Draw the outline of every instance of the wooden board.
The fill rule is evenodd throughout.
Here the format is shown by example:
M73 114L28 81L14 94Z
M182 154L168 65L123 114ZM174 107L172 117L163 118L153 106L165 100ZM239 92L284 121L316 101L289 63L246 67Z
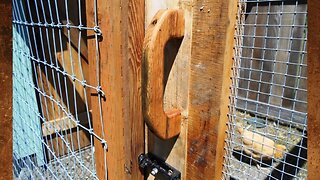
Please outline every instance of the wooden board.
M184 14L183 10L173 9L166 10L159 10L152 20L147 29L144 41L144 46L142 63L142 105L143 117L150 130L156 135L162 139L169 139L175 137L180 134L181 112L177 107L164 111L163 97L169 74L175 59L177 53L171 53L170 56L164 53L166 45L174 43L177 50L180 46L184 36Z
M296 123L305 124L304 115L307 111L306 100L306 75L307 73L305 64L307 56L301 52L305 51L304 40L305 36L304 27L306 19L306 14L302 13L297 14L293 12L306 12L307 5L305 1L299 1L298 6L295 1L287 1L283 4L276 2L272 2L246 3L246 12L244 24L243 41L241 47L237 47L241 53L241 63L239 69L239 77L238 98L245 99L237 101L237 106L242 109L246 108L248 112L256 112L260 115L265 116L281 116L280 122L288 124L291 120ZM268 11L272 13L288 12L280 16L266 14ZM292 111L299 111L303 115L297 114L293 114L299 118L290 116ZM277 26L281 21L281 28ZM252 26L252 24L257 24L260 26ZM271 112L266 112L269 107ZM279 40L273 37L281 37ZM294 24L294 26L283 26ZM248 107L246 107L246 102L248 102ZM256 108L257 103L260 107Z
M178 50L177 47L174 43L168 45L164 53L168 56L176 54L175 60L170 73L168 73L168 79L164 95L164 110L168 110L174 107L176 107L182 111L180 133L178 137L168 140L162 140L150 132L146 131L146 151L154 154L164 160L182 173L182 179L186 178L185 168L186 162L186 149L188 105L188 95L189 73L189 68L191 49L192 10L192 0L165 0L161 1L157 0L145 0L145 28L147 27L153 17L160 9L177 8L184 10L185 24L185 32L183 42ZM149 180L153 178L153 176L149 176Z
M27 26L30 38L31 55L42 62L46 61L49 64L51 64L70 75L70 76L63 76L63 74L43 63L37 63L31 62L35 65L32 70L36 72L38 80L33 83L38 86L41 91L46 93L47 97L38 94L39 107L39 111L48 121L63 118L67 116L57 104L49 99L50 95L66 109L66 112L73 114L85 112L86 108L85 96L84 89L80 82L72 80L72 75L81 81L89 78L88 73L87 48L84 31L82 31L80 37L78 29L72 28L69 29L65 28L49 28L34 26L36 27ZM70 0L68 9L63 1L57 1L57 5L53 2L36 2L30 1L29 4L31 12L29 12L27 4L25 3L22 11L26 14L27 21L38 22L37 13L39 13L41 23L47 22L62 23L64 26L69 21L70 25L78 26L79 24L78 0ZM81 13L85 14L84 2L81 2L82 9ZM85 16L82 15L81 21L85 22ZM51 8L52 18L51 18L49 8L49 4ZM56 8L59 15L59 20L57 19ZM70 4L74 4L76 8L70 7ZM67 20L66 11L68 11L68 21ZM78 42L80 38L80 47L78 47ZM30 13L33 19L29 16ZM80 56L77 55L79 51Z
M86 88L86 94L82 84L78 81L73 81L71 76L74 75L74 77L81 81L89 79L89 67L87 57L87 48L84 31L81 31L81 36L78 29L72 28L69 29L65 28L48 28L35 26L34 28L28 27L30 39L31 55L33 55L42 62L46 61L48 64L31 62L33 63L32 71L36 73L37 77L37 82L34 78L34 83L46 96L36 92L39 109L39 113L44 117L46 122L42 126L43 137L53 133L56 127L60 131L63 129L53 122L67 119L68 115L65 113L72 113L74 120L76 114L86 114L86 100L89 96L89 88ZM52 2L29 2L31 12L29 12L26 1L22 10L26 14L32 14L32 22L38 22L37 15L37 9L39 14L41 23L48 22L60 22L65 25L68 21L72 25L78 26L80 21L85 22L86 16L82 15L79 21L78 0L70 0L68 9L63 1ZM63 76L63 74L50 67L48 63L66 72L69 76ZM85 115L78 118L84 124L88 124L88 120ZM81 13L85 14L84 2L81 2ZM89 142L89 136L84 135L79 138L86 138ZM49 3L51 8L52 18L51 18L49 8ZM59 14L59 20L57 19L56 8ZM31 22L31 17L27 16L27 20ZM48 123L52 123L50 128L48 130ZM72 8L70 4L74 4L76 8ZM68 19L65 12L68 11ZM50 99L51 96L55 102ZM61 107L65 108L64 112ZM79 38L80 40L80 48L79 45ZM73 122L73 127L76 127Z
M266 118L269 120L273 120L277 122L278 121L283 124L290 125L294 127L298 127L302 129L306 124L307 120L305 116L304 112L298 113L300 112L294 112L290 109L285 108L277 106L270 106L269 104L245 99L239 97L236 104L236 108L241 111L245 111L247 113L261 117Z
M63 118L52 120L46 122L42 124L42 135L45 136L52 134L56 133L56 129L58 132L70 129L71 128L73 128L77 126L76 122L71 119L68 117L63 117ZM88 120L88 116L86 112L84 113L82 113L78 114L79 123L84 126L88 128L88 124L89 124Z
M207 1L201 0L194 2L193 13L193 20L190 75L189 94L188 130L187 147L187 163L186 172L188 179L221 179L224 153L224 140L226 136L225 132L227 119L231 80L231 71L234 41L235 24L237 8L237 1L225 1L213 0Z
M109 147L104 158L104 150L99 140L95 138L95 155L98 179L143 179L142 173L139 169L137 160L139 155L144 152L144 126L142 118L141 103L141 69L140 64L142 56L142 49L144 33L144 0L126 0L122 1L116 0L97 0L98 24L102 32L103 39L99 44L99 72L96 71L96 42L94 38L90 38L95 34L91 31L88 31L88 53L91 78L90 83L97 86L96 73L99 73L102 89L105 93L105 98L101 98L102 106L103 122L105 139ZM93 125L96 134L102 137L102 130L100 121L99 104L97 93L93 90L91 95ZM86 1L87 15L87 24L90 28L94 26L94 8L93 1ZM107 161L108 175L106 175L105 159Z
M320 95L319 91L320 87L320 24L319 22L320 16L320 3L316 0L309 0L308 3L308 66L308 157L308 179L319 179L320 159L320 110Z
M62 133L59 134L64 136L64 140L62 140L61 136L57 136L56 134L52 134L51 136L47 136L47 138L44 138L45 143L50 147L51 151L55 152L55 156L57 157L61 157L70 155L71 150L72 151L76 152L81 149L83 150L83 148L90 146L90 136L88 132L80 128L79 129L75 128L73 128L70 132L70 129L60 132ZM50 151L46 151L46 160L52 160L55 158ZM69 150L65 142L69 142L68 146L71 148Z
M12 0L4 0L0 2L0 7L1 9L0 14L3 19L0 25L0 73L0 81L2 84L0 87L0 91L2 94L0 100L0 112L1 116L0 127L1 134L0 135L0 179L13 179L12 156L12 94L12 33Z

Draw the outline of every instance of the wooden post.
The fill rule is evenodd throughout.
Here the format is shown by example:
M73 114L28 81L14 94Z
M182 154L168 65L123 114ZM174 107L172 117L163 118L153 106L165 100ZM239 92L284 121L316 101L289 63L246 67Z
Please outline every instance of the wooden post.
M234 41L235 24L237 8L237 0L230 1L212 0L200 0L194 2L191 56L191 63L189 99L189 113L187 147L187 175L188 179L221 179L223 163L225 132L227 119L231 80L231 71Z
M107 142L108 148L106 155L108 178L105 173L106 168L104 164L105 159L103 154L104 150L99 140L95 139L95 156L98 179L143 179L142 173L139 169L137 159L139 154L144 152L144 126L142 118L141 105L141 69L140 64L142 56L142 52L144 33L144 0L97 0L98 25L101 30L103 39L99 43L99 52L100 56L99 71L102 90L105 92L105 98L101 99L102 103L102 109L105 138ZM94 38L90 38L94 33L88 30L88 52L91 80L90 84L97 85L96 72L96 43ZM95 91L91 96L93 125L96 133L101 136L101 129L98 98ZM87 26L94 27L94 10L93 1L87 1Z
M308 43L308 62L307 60L308 69L308 130L308 179L319 179L320 159L320 110L320 48L320 25L319 21L320 17L320 6L319 1L315 0L308 0Z
M3 19L0 25L0 82L3 84L0 87L1 96L0 101L0 113L1 115L0 120L0 157L0 179L12 179L13 172L12 165L12 102L12 4L11 0L5 0L0 2L0 14Z

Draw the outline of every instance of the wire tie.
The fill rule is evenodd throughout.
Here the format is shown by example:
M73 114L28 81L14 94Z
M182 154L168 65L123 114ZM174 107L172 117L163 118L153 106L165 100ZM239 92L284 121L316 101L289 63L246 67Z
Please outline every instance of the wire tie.
M95 33L99 36L102 36L102 32L99 26L94 26L93 29Z

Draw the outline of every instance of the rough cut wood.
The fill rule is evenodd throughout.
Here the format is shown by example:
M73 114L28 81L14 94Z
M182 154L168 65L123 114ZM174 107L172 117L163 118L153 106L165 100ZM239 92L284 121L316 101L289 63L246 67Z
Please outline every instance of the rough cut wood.
M35 36L35 42L31 41L31 54L38 55L34 58L38 58L42 61L46 60L49 63L63 70L69 74L74 76L81 81L89 79L89 69L87 53L88 53L87 46L85 42L85 35L83 30L81 36L77 29L73 28L68 29L64 28L59 29L55 28L42 28L35 28L35 32L29 30L29 36L31 37ZM46 120L54 124L50 129L47 122L42 125L43 136L46 136L55 132L55 127L59 132L64 128L70 128L75 127L75 123L72 123L71 127L59 127L58 124L53 122L69 118L57 103L55 103L48 97L51 97L61 104L65 109L66 112L70 112L73 116L81 114L86 114L86 95L88 98L89 92L85 93L83 85L80 83L72 80L72 78L68 76L64 76L60 73L58 73L52 68L45 66L40 63L35 63L36 67L31 70L36 72L38 77L36 84L38 84L41 91L45 92L48 96L46 97L36 93L37 99L41 104L39 106L39 111ZM68 8L68 20L67 22L66 9L66 4L58 0L56 5L53 1L35 2L29 2L30 9L30 13L27 7L28 2L24 2L23 10L27 14L32 14L33 22L39 21L37 18L37 12L44 12L48 22L58 22L58 21L55 9L56 7L62 24L67 24L68 22L72 25L79 25L79 22L85 22L85 15L81 16L81 21L79 18L79 12L78 8ZM76 7L81 3L81 7L85 7L85 1L80 2L77 0L70 0L68 4L72 4ZM85 115L84 117L78 117L82 125L88 124L88 120ZM90 137L83 135L86 133L80 133L80 139L88 138L86 141L90 141ZM56 140L60 141L61 137L54 137L54 141ZM54 11L48 11L49 3L53 10ZM82 8L80 13L85 14L85 8ZM31 17L27 16L27 21L31 21ZM40 51L42 46L44 47L44 52ZM75 146L75 150L79 149L79 146ZM85 142L83 147L81 143L80 149L81 148L85 147ZM50 13L52 13L52 20L50 14ZM79 38L80 40L80 48L79 45Z
M144 42L144 47L142 67L142 99L144 119L153 133L154 133L159 137L163 139L168 139L180 134L181 115L180 117L181 112L179 109L173 108L167 111L164 111L164 92L167 80L165 76L165 64L173 64L173 62L165 62L164 50L169 41L175 39L182 39L184 35L184 15L182 10L175 10L172 9L168 10L161 10L155 15L147 29L147 30ZM170 61L174 61L173 57Z
M99 72L102 90L105 92L105 98L101 98L102 104L103 123L105 136L108 146L106 157L108 172L106 176L104 161L104 150L99 140L95 139L95 154L97 173L99 179L108 179L112 180L119 179L143 179L142 173L139 169L136 157L144 151L144 127L141 108L141 68L142 50L144 34L144 0L97 0L98 18L98 24L102 32L103 39L99 44ZM89 38L94 35L92 31L88 32L88 54L91 77L90 84L97 85L96 72L96 44L95 39ZM100 121L98 98L97 94L94 90L91 95L92 103L92 115L94 130L100 136L102 136L102 125ZM94 10L93 1L86 1L87 15L87 23L89 27L94 27Z
M47 121L42 124L42 136L45 136L56 133L56 129L58 132L66 130L71 129L77 126L76 122L70 118L68 117L64 117L58 119ZM79 123L84 126L87 127L89 123L88 120L88 116L86 112L78 114ZM75 117L72 118L76 119Z
M13 172L12 165L12 102L12 41L12 4L11 0L4 0L0 2L0 16L3 18L0 24L0 72L0 81L2 84L0 87L1 96L0 101L0 115L1 113L0 122L0 170L0 179L12 179Z
M56 135L57 134L52 134L51 136L47 136L47 138L44 138L45 143L50 147L51 147L53 152L55 152L55 156L58 157L62 157L67 155L70 154L70 151L78 151L79 149L84 150L83 148L90 147L90 136L88 132L83 129L79 128L80 129L74 128L71 130L69 129L60 133L60 135L64 135L64 142L61 137ZM50 151L45 151L47 160L52 160L55 158ZM68 146L72 148L71 149L67 148L66 142L69 142Z
M224 150L224 144L227 117L231 82L230 78L233 52L235 24L237 5L237 1L201 0L195 2L193 12L192 46L191 53L191 67L190 78L188 134L187 143L187 175L188 179L221 179Z
M305 34L303 26L306 20L306 14L293 12L306 12L307 5L305 1L299 1L298 6L295 1L287 1L283 4L276 2L271 3L267 2L251 3L247 1L245 11L251 14L245 15L244 26L243 48L241 48L241 62L239 72L239 86L238 90L237 108L242 109L255 115L257 111L260 116L276 120L280 117L280 122L286 124L305 124L305 120L304 115L299 116L299 113L292 113L293 110L305 113L307 109L306 103L307 95L305 91L307 80L300 77L306 77L307 72L305 66L293 65L301 63L305 64L307 57L306 55L301 55L304 47L304 38ZM280 16L275 16L264 13L269 12L275 13L286 12ZM263 26L253 26L248 24L258 24ZM283 25L295 24L293 26L283 26ZM273 37L281 37L279 40ZM274 50L262 50L266 48ZM265 24L271 25L266 28ZM281 21L281 27L278 26ZM297 87L298 89L292 88Z
M42 61L45 59L47 62L62 69L69 74L73 75L81 81L89 79L89 69L87 57L87 48L84 37L85 37L84 31L81 31L81 38L79 31L73 28L69 29L64 28L60 29L54 28L35 28L35 32L29 30L29 36L31 37L35 36L35 42L30 42L32 49L34 55ZM38 82L40 89L50 97L51 96L63 106L67 111L74 115L77 113L82 113L86 111L85 93L82 84L77 82L74 82L71 77L67 76L64 77L61 73L57 73L54 69L44 66L40 63L36 63L36 69L32 69L38 74ZM44 12L48 22L58 22L56 12L54 9L57 8L61 23L67 24L66 5L63 1L57 1L57 3L44 1L42 2L39 1L35 2L30 2L30 13L26 1L24 5L24 10L26 14L31 14L33 23L39 21L36 14ZM47 120L52 120L62 118L66 116L58 105L58 104L50 100L50 98L39 95L37 98L42 101L39 110ZM78 25L80 21L78 8L71 8L69 5L68 10L68 20L71 25ZM78 7L79 0L70 0L68 3ZM53 10L49 12L45 7L49 7L49 3ZM44 47L44 52L39 51L38 55L36 49L41 50L42 46ZM81 7L85 7L85 1L81 2ZM85 14L85 8L82 8L81 14ZM82 16L81 22L85 22L85 16ZM31 17L27 16L27 21L31 21ZM52 20L51 18L50 13L52 13ZM78 47L80 39L80 47ZM80 52L80 58L78 55Z
M307 60L308 67L308 157L308 179L319 179L320 159L320 110L320 72L320 25L319 21L320 17L320 3L316 0L309 0L308 3L308 51L308 62Z
M166 65L165 69L170 69L170 72L165 72L168 77L164 93L164 110L166 111L173 108L178 108L181 112L181 127L179 136L166 140L160 139L150 131L146 133L146 151L154 154L162 159L180 171L182 179L186 179L185 167L186 161L186 151L187 131L188 95L189 73L189 67L191 51L192 8L193 4L192 0L182 0L184 1L176 0L147 0L145 3L145 28L149 25L152 19L159 10L164 9L183 9L185 20L185 30L184 37L182 42L176 41L167 44L165 50L165 58L171 59L174 58L174 63ZM148 179L152 179L154 177L149 175Z

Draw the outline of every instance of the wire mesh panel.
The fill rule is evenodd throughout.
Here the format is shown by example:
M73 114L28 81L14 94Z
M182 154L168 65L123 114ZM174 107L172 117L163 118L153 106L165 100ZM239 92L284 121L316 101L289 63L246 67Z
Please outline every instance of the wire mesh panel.
M236 28L233 72L232 79L230 110L226 144L226 150L223 176L226 180L230 178L243 179L285 179L292 178L305 179L307 175L307 144L307 89L306 85L307 77L306 51L307 23L307 6L306 1L294 0L295 1L275 0L240 0Z
M99 61L98 42L100 31L97 22L96 8L92 17L86 17L86 3L93 3L92 7L96 7L96 1L70 0L13 0L13 131L14 177L20 179L97 179L96 174L94 141L105 145L104 160L106 155L106 143L103 126L94 126L99 128L93 129L93 122L91 117L92 113L100 113L100 122L103 118L101 112L91 112L90 94L94 93L101 98L104 94L100 87L98 69L96 74L89 74L89 61ZM93 31L96 44L96 57L88 57L87 42L87 35L89 31ZM94 19L95 26L87 27L85 21L90 18ZM94 77L96 84L89 83Z

